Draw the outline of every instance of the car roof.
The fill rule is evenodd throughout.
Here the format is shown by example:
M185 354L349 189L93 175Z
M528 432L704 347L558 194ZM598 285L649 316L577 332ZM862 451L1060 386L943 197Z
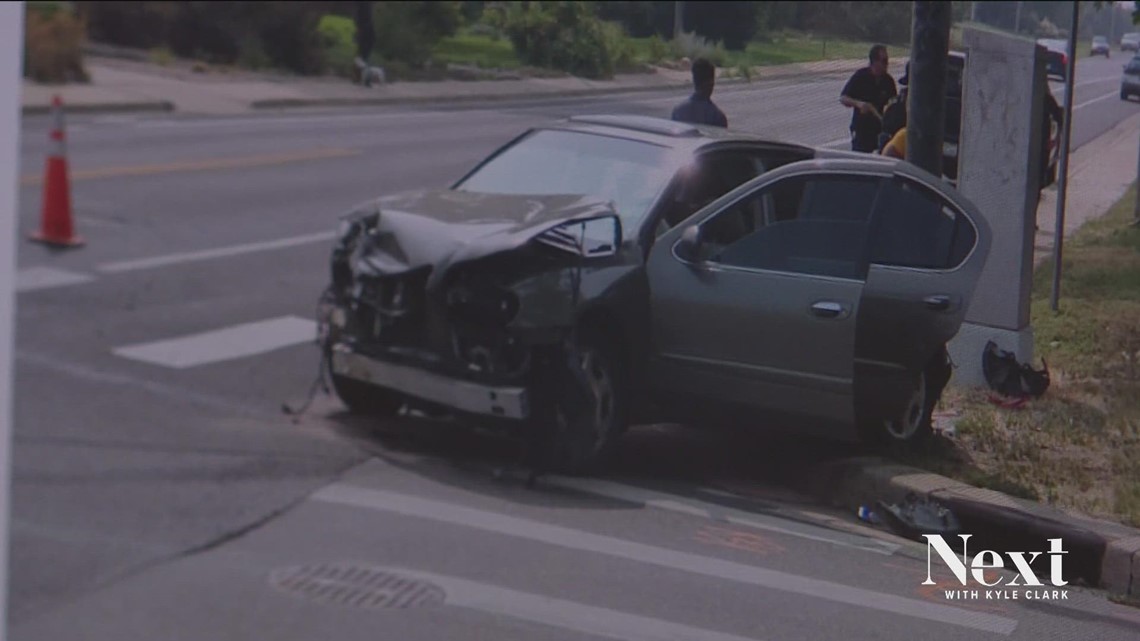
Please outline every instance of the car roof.
M714 144L738 142L758 143L791 148L806 152L816 152L815 148L804 144L767 138L756 134L711 126L678 122L659 117L623 114L594 114L572 116L537 128L542 129L555 129L610 136L658 145L682 152L694 152Z

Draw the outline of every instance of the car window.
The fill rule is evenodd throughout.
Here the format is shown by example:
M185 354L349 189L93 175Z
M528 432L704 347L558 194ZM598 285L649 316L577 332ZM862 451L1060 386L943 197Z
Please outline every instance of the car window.
M744 183L760 175L765 169L764 160L754 151L737 149L711 152L700 155L690 164L679 171L675 185L661 215L657 230L658 236L686 219L708 204Z
M866 269L865 251L871 214L877 195L880 178L863 176L807 175L786 178L749 196L702 224L702 237L708 243L707 260L726 266L855 279L864 278Z
M885 182L876 202L873 214L873 231L870 246L870 260L872 264L928 269L949 269L959 266L967 257L976 243L976 231L967 218L959 213L935 193L910 181L896 178Z
M652 204L664 189L675 170L674 154L667 148L631 140L578 132L539 130L529 135L493 158L456 186L457 190L485 193L522 195L545 195L576 194L601 197L613 201L624 228L636 228Z

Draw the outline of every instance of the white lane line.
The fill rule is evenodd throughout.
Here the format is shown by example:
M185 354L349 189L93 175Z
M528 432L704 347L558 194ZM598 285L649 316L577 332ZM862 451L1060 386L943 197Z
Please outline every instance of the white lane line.
M316 335L316 325L314 321L294 316L284 316L278 318L244 324L178 338L115 348L112 352L117 356L173 368L180 369L260 354L282 348L313 341Z
M322 232L268 241L264 241L206 250L179 253L147 258L101 264L95 268L104 273L117 273L149 269L159 267L235 256L330 241L336 237L335 231Z
M1110 98L1119 96L1119 91L1113 91L1093 99L1084 102L1073 107L1074 111L1090 105Z
M1014 619L962 609L797 575L668 549L458 505L337 483L320 490L311 497L315 500L416 517L543 543L569 549L604 555L768 589L789 592L839 603L1004 635L1011 635L1019 623Z
M17 271L16 278L16 292L24 292L71 285L88 282L95 279L89 275L48 267L29 267Z
M792 522L785 519L752 513L737 509L673 495L596 479L546 476L541 483L643 505L649 507L687 514L750 528L774 532L809 540L817 541L889 556L899 549L899 545L864 537L836 532L820 527Z
M850 145L851 141L850 136L842 138L837 139L827 142L823 143L819 146L828 148L835 147L845 144Z
M376 569L435 584L446 592L445 603L449 605L522 620L590 635L624 641L756 641L752 638L717 632L662 620L509 589L459 578L400 568L378 568Z
M446 111L402 111L400 112L373 114L333 114L323 113L300 116L276 117L258 116L243 118L227 118L192 120L185 121L177 120L157 120L141 121L136 124L136 128L172 129L189 128L237 127L278 126L321 123L328 124L361 123L443 116L454 118L457 114ZM482 109L462 112L466 115L474 116L485 115L503 115L503 112Z

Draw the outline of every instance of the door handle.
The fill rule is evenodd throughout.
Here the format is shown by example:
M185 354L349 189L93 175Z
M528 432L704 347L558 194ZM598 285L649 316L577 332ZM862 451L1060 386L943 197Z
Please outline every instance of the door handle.
M811 307L811 312L816 316L827 318L840 318L846 315L846 309L841 303L830 301L822 301L814 303Z
M949 296L943 295L934 295L924 298L924 304L930 309L936 311L945 311L949 309L951 305L951 300Z

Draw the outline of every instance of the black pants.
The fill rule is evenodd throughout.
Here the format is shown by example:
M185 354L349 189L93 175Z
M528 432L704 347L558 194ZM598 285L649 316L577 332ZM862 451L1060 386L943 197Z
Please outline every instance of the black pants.
M877 150L877 135L859 134L852 131L852 150L858 152L875 153Z

